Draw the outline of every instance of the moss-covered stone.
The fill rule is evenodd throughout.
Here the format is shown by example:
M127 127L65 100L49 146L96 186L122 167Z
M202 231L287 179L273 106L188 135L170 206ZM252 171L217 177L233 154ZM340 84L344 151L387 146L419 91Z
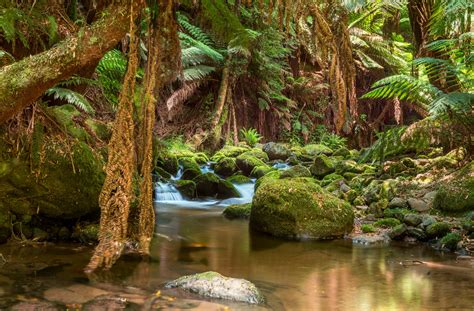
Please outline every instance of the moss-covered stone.
M331 155L333 152L334 151L330 148L324 145L320 144L309 144L303 147L304 154L305 153L311 156L314 156L322 154L327 155Z
M196 177L193 181L195 182L196 186L196 192L198 197L216 197L220 199L224 199L234 197L239 197L240 195L236 188L229 182L221 179L213 173L207 173Z
M47 137L42 148L43 155L40 165L32 170L29 165L28 155L21 153L19 158L6 152L1 158L10 158L14 169L0 179L0 188L3 193L0 200L9 211L21 207L20 214L37 214L56 219L75 219L87 215L99 213L98 199L105 177L103 170L104 163L102 157L97 154L86 144L82 142L69 142L59 139Z
M183 171L189 169L200 171L200 167L199 165L193 157L181 157L183 158L179 158L179 163L181 166L183 170Z
M242 154L237 157L236 160L237 167L247 176L250 176L251 173L255 167L260 166L266 166L266 164L261 160L255 157L250 155Z
M291 151L285 146L281 144L272 142L269 142L264 145L262 149L268 156L269 160L285 160L291 155Z
M189 169L184 170L183 175L182 173L181 179L186 180L192 180L197 177L201 175L202 175L202 173L200 169L191 168Z
M267 181L280 179L281 175L281 172L276 170L268 173L262 177L258 179L257 180L255 184L255 191L262 185L267 182Z
M455 213L469 211L474 211L474 161L473 161L458 172L454 177L452 181L440 184L433 202L433 207L442 211L451 213Z
M168 172L162 168L160 167L155 167L154 172L159 178L163 180L167 180L171 179L172 175Z
M401 223L398 219L394 218L385 218L377 220L374 224L374 226L384 228L392 228L396 226L401 224Z
M407 227L405 224L401 224L394 227L393 228L393 229L388 232L388 235L391 239L396 240L403 238L403 237L407 231Z
M331 174L324 176L324 177L321 182L321 186L325 187L332 183L336 181L344 181L344 177L336 173L331 173ZM339 184L336 185L339 186Z
M343 158L347 158L351 155L349 150L345 147L342 147L338 149L333 153L333 156L342 156Z
M264 166L258 166L253 169L250 175L253 177L258 178L262 177L268 173L274 170L275 169L267 165L262 165Z
M81 114L74 106L70 104L64 105L51 107L47 109L48 114L58 123L62 130L66 131L67 133L83 142L86 142L91 140L90 136L86 130L76 125L73 119Z
M233 158L224 157L217 162L214 167L214 172L219 175L224 176L230 176L237 172L238 170L236 162L237 161Z
M85 123L89 128L97 137L98 138L103 141L107 141L110 139L111 135L111 130L107 124L101 121L89 118L87 119L86 119Z
M302 165L296 165L286 170L281 172L281 178L287 178L306 177L310 177L312 176L310 170L304 166Z
M78 224L74 229L74 231L71 237L81 242L82 243L95 243L98 241L99 229L99 224Z
M395 218L401 220L399 221L403 221L406 214L408 214L412 213L412 211L408 209L396 208L388 208L383 211L385 219L386 218Z
M364 166L356 163L355 161L351 160L345 160L337 163L335 167L336 171L338 174L351 173L359 174L363 172L364 172L365 168Z
M177 157L175 155L168 152L159 152L155 157L155 166L161 167L164 170L173 176L177 174L179 169L179 165Z
M265 153L262 149L256 148L254 148L250 150L245 152L244 155L251 156L259 159L263 161L264 162L268 162L269 160L267 153Z
M446 234L450 232L450 226L448 223L442 222L436 222L426 227L426 233L429 238L439 238L445 236Z
M226 180L234 184L238 184L238 185L242 184L251 183L252 181L249 177L239 174L235 175L234 175L227 178Z
M457 247L458 243L462 240L461 236L457 233L449 233L445 235L440 241L441 246L454 251L455 249L456 251Z
M176 189L184 196L188 198L194 198L196 195L196 184L194 181L190 180L178 180L176 183Z
M251 227L256 230L268 233L278 237L304 239L328 239L341 237L352 231L354 214L349 204L333 196L314 183L307 182L301 179L270 179L261 185L258 189L253 200L250 222Z
M250 148L249 147L239 146L235 146L227 145L222 148L222 149L215 153L213 157L211 157L211 160L215 162L219 161L221 158L228 157L234 157L234 158L250 150Z
M223 212L224 217L228 219L248 219L250 216L252 203L247 203L249 204L245 204L231 205L225 208Z
M331 173L335 172L335 164L328 156L324 155L320 155L315 158L313 163L310 168L312 175L321 178Z

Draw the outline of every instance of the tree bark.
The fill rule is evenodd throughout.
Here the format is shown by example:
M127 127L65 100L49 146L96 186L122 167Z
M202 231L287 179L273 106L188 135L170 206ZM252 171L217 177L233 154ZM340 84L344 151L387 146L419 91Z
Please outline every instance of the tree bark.
M101 19L78 33L64 40L54 47L42 53L26 58L7 66L0 68L0 123L6 121L42 96L45 91L61 81L69 78L79 71L100 60L105 53L117 44L126 33L129 25L131 3L138 8L140 1L121 1L110 5L104 11Z

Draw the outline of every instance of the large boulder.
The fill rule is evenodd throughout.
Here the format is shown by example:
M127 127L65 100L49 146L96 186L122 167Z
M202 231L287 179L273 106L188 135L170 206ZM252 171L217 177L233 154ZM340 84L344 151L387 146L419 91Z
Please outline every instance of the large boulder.
M308 182L305 178L297 179L270 179L259 187L253 199L250 220L251 227L258 231L265 232L278 237L294 239L328 239L339 238L352 231L354 216L351 206L346 202L335 197L314 183Z
M219 175L226 176L230 176L237 172L238 170L236 162L237 161L233 158L224 157L217 162L214 167L214 172Z
M184 196L188 198L194 198L196 195L196 184L194 181L190 180L180 180L176 181L176 189Z
M281 144L272 142L269 142L264 145L262 149L268 156L270 160L286 160L291 155L291 151L288 148Z
M255 167L260 166L265 166L266 164L261 160L251 155L245 154L241 154L236 158L236 162L237 166L246 176L250 176L251 173Z
M473 161L458 172L450 182L442 182L439 187L433 202L433 207L442 211L453 213L463 212L474 210L474 161Z
M11 154L3 141L0 141L0 189L1 196L0 202L4 209L16 215L37 215L55 219L77 219L89 215L98 215L99 211L98 199L105 177L103 169L104 161L102 157L86 144L82 142L67 142L63 140L49 137L35 137L32 147L42 151L36 153L15 155Z
M264 298L256 286L247 280L225 277L218 273L211 271L182 277L176 280L169 282L164 286L167 288L179 288L184 289L205 297L230 300L256 304L264 302Z
M320 155L315 158L313 163L310 168L311 174L319 178L322 178L327 175L331 173L335 172L335 164L328 156L324 155Z

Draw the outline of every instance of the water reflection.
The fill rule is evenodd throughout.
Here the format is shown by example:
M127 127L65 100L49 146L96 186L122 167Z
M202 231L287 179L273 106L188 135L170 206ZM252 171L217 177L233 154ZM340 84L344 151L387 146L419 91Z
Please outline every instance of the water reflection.
M49 288L85 283L103 288L126 288L135 287L154 292L166 281L187 274L212 270L228 276L250 279L262 289L268 301L266 307L273 310L407 310L442 309L471 309L474 298L474 268L468 263L456 263L453 255L443 255L428 248L398 246L370 248L352 245L348 241L308 242L283 241L266 236L249 232L247 221L229 221L222 218L220 209L192 209L167 207L158 209L157 235L153 242L150 262L144 262L133 256L125 256L110 272L97 274L90 280L81 272L89 258L92 248L67 246L30 247L0 246L0 251L9 261L0 268L0 309L19 297L27 296L40 297ZM400 261L418 259L429 263L417 266L402 266ZM227 303L233 309L251 310L257 307Z

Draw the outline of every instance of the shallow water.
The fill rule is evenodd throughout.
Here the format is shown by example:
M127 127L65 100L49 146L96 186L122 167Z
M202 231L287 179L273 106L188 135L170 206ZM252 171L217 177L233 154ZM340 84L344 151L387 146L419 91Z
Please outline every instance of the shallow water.
M471 310L474 306L474 268L470 262L457 262L455 255L436 252L428 247L399 245L372 248L353 246L350 241L306 242L283 241L249 231L247 221L229 221L221 217L221 207L189 208L161 204L157 209L157 233L152 245L151 262L141 262L132 258L126 258L118 262L111 272L99 274L90 280L81 272L90 256L91 248L71 245L29 246L8 245L0 246L0 252L8 261L2 265L0 260L0 308L4 308L16 301L44 297L46 289L68 286L72 284L83 284L127 290L133 287L153 293L166 281L187 274L212 270L227 276L250 279L261 289L267 299L266 308L277 310L397 310L462 309ZM420 260L427 263L414 266L404 266L399 263L405 260ZM252 310L256 307L239 304L229 304L232 309Z

